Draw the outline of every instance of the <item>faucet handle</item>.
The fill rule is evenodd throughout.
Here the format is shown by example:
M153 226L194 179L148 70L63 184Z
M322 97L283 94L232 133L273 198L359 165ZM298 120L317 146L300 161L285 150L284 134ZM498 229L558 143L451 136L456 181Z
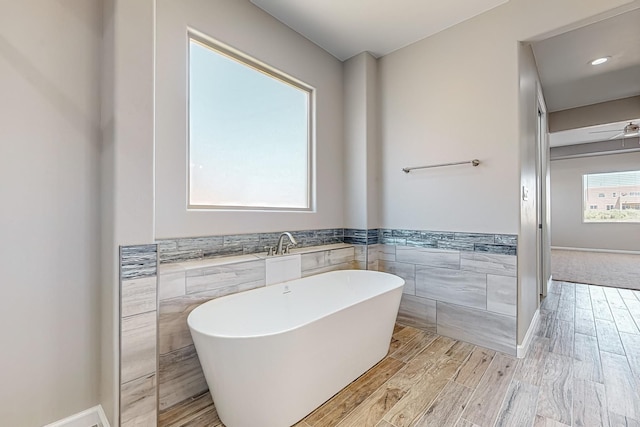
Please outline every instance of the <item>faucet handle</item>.
M265 246L264 248L267 252L267 256L271 256L275 254L274 253L275 247L271 246Z
M288 254L290 253L290 249L292 245L290 244L286 244L285 248L283 252L284 254Z

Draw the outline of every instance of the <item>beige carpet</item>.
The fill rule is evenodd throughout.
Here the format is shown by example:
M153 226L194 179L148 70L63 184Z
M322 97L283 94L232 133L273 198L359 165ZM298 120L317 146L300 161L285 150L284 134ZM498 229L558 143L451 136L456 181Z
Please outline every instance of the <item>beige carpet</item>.
M551 253L551 265L552 275L554 280L640 290L640 255L560 250L553 249Z

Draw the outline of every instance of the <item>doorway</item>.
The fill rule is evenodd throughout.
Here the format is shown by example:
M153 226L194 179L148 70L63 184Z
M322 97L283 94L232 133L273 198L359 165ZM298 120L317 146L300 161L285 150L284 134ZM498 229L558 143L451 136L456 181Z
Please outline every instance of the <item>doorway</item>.
M549 233L550 223L549 156L549 150L546 106L540 85L538 85L537 96L536 156L536 221L537 225L536 242L537 288L541 299L547 295L548 287L548 283L550 279L550 231Z

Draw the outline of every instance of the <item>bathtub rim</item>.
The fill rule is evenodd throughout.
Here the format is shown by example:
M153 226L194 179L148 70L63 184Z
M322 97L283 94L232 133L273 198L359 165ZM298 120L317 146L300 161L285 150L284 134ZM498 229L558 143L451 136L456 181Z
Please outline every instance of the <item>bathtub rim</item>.
M294 331L319 321L324 318L348 309L356 305L372 299L378 297L391 293L403 288L406 282L403 278L391 273L368 270L341 270L322 273L312 276L304 277L290 281L244 291L233 294L211 299L199 305L190 312L187 318L187 323L191 333L195 332L202 335L215 339L236 340L243 340L256 339L276 336ZM322 317L317 317L309 321L287 328L272 332L259 334L245 334L241 335L217 334L207 332L192 326L191 317L194 312L204 306L225 299L231 299L239 297L248 292L286 285L292 282L303 280L307 278L329 275L346 271L351 272L359 272L373 273L380 276L390 276L397 280L398 284L382 292L374 294L365 298L339 308L340 309L324 312Z

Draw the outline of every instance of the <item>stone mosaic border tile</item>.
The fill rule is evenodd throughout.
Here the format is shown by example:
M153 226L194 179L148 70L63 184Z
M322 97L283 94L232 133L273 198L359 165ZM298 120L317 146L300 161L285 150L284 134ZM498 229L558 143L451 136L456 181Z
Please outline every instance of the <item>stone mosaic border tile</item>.
M379 237L377 243L390 245L409 246L444 249L456 250L468 252L478 252L507 255L517 255L517 235L477 233L453 232L428 231L424 230L391 229L379 229Z
M160 263L178 262L222 256L230 256L265 252L264 246L275 246L281 233L276 231L271 233L259 233L201 237L170 239L157 240ZM305 247L344 243L344 229L339 227L334 229L325 229L294 231L291 232L298 243L297 247Z
M121 280L125 280L155 276L157 273L157 244L148 244L144 245L120 246L120 276Z
M343 243L358 245L369 245L380 244L422 247L497 254L517 255L517 235L434 231L401 229L368 229L336 228L332 229L304 230L291 232L298 242L298 247L304 247ZM157 240L159 260L161 264L216 257L260 253L265 251L264 247L276 245L280 232L259 233Z
M360 245L367 245L368 237L368 230L362 229L358 229L344 228L344 243Z

